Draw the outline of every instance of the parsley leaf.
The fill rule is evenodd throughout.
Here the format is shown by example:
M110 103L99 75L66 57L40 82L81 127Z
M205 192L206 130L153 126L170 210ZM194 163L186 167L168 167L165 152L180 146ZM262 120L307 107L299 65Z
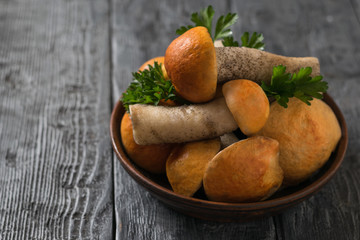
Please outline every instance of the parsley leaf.
M239 47L239 43L237 41L236 42L232 36L230 37L225 37L222 42L223 46L226 47L231 46L235 47Z
M219 39L223 39L223 46L228 47L228 46L239 47L239 43L234 40L232 31L228 28L232 25L237 21L238 17L237 13L229 13L224 16L220 16L216 23L215 32L216 33L212 34L212 22L215 12L212 6L210 4L208 7L203 9L198 13L196 12L191 15L191 20L195 25L182 26L176 30L176 34L180 35L184 33L188 30L197 26L201 26L206 27L210 35L214 41ZM262 34L255 32L250 36L248 32L245 32L241 38L242 44L241 46L263 50L265 45L263 42L264 38Z
M176 34L180 35L184 33L188 30L194 27L199 26L203 26L207 28L211 36L212 28L212 22L215 11L211 5L210 5L206 8L199 11L201 12L198 13L196 12L191 15L191 20L194 24L195 22L195 26L191 25L185 26L183 26L176 30Z
M165 101L170 100L178 100L177 95L176 97L174 87L170 80L165 79L162 70L162 64L155 61L154 66L149 65L149 69L145 69L144 71L134 72L132 73L133 77L133 80L130 85L127 89L122 95L121 100L126 110L129 111L129 105L139 103L144 104L148 104L159 105L160 100L164 99Z
M254 32L251 37L250 39L250 36L248 32L246 32L242 35L241 39L243 48L244 47L253 48L261 50L265 50L264 49L265 44L263 42L264 38L262 34L258 34L257 32Z
M206 8L201 10L200 9L200 14L197 13L193 13L191 17L191 21L195 23L197 27L198 26L203 26L207 28L211 36L212 28L212 20L215 12L212 6L211 5Z
M176 30L176 34L180 35L184 33L188 30L194 27L195 26L189 25L187 26L183 26Z
M287 103L289 102L289 98L294 97L299 99L308 105L311 105L310 101L314 98L322 99L323 95L321 94L326 92L328 88L328 82L322 81L323 77L320 75L312 78L310 75L312 72L312 67L301 68L298 73L291 74L286 72L286 67L281 65L280 65L273 68L273 73L270 85L268 85L263 81L261 86L268 97L273 96L279 104L287 109Z
M249 32L245 32L242 36L241 38L242 42L242 47L255 48L255 49L264 50L264 48L265 44L263 42L264 38L262 34L257 34L259 33L255 32L251 35L251 39L249 36ZM224 37L223 41L222 42L225 47L237 47L240 45L239 44L236 40L235 42L232 36L230 37Z
M232 36L232 31L229 29L228 28L236 22L238 18L238 15L234 13L228 13L225 17L223 16L220 17L217 22L215 30L215 34L213 38L213 41L226 37L228 37Z
M238 15L234 13L229 13L225 16L221 16L217 21L214 36L212 33L212 22L215 12L212 6L210 4L207 8L203 9L198 13L197 12L193 13L191 17L191 21L196 24L193 26L194 25L183 26L176 30L176 34L180 35L184 33L188 30L194 27L198 26L202 26L207 28L209 33L213 40L214 41L218 39L224 38L232 36L232 31L228 28L232 25L237 21L238 17Z

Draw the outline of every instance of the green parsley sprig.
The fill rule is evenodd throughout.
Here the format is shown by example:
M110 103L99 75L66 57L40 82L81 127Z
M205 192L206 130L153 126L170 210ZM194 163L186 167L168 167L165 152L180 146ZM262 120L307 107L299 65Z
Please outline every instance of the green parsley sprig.
M176 30L176 34L180 35L184 33L188 30L194 27L198 26L202 26L207 28L210 35L214 41L219 39L223 39L222 42L225 47L233 46L234 47L239 47L239 43L234 40L232 32L230 28L237 20L239 16L235 13L229 13L224 16L220 16L217 21L214 34L212 34L212 25L213 19L215 12L212 6L210 4L208 7L196 12L191 15L191 21L196 25L191 25L183 26ZM242 46L250 48L255 48L260 50L264 50L264 45L263 41L264 39L263 35L255 32L250 37L249 32L245 32L241 37L242 42Z
M242 46L250 48L255 48L260 50L264 50L265 43L264 45L263 41L264 39L263 34L262 34L255 32L250 36L248 32L246 32L242 35L241 39L242 43Z
M239 43L238 42L234 40L233 36L229 36L231 37L227 37L223 39L222 43L224 47L239 47Z
M238 15L234 13L229 13L225 16L220 16L220 17L217 22L215 30L215 34L213 38L213 41L227 37L233 36L232 35L232 31L228 28L232 25L237 21L238 17Z
M241 47L256 48L254 49L264 50L265 43L264 45L263 41L264 39L263 34L259 34L256 32L255 32L250 36L249 32L244 32L242 36L241 35L241 40L242 42ZM239 45L240 44L236 41L234 39L231 35L230 37L225 37L222 42L224 47L238 47Z
M215 12L212 6L210 4L207 8L203 9L198 13L196 12L191 15L191 21L196 25L193 25L183 26L176 30L176 33L179 35L183 34L183 33L192 28L198 26L203 26L207 28L213 40L214 41L218 39L222 39L223 38L232 36L232 31L228 28L232 25L237 21L238 17L239 16L235 13L229 13L225 16L221 16L217 21L214 34L212 34L212 25L213 19Z
M273 73L270 85L269 85L264 82L263 81L261 86L267 95L275 98L278 103L282 106L286 108L290 97L295 97L299 99L308 105L311 105L310 101L314 98L322 99L323 95L322 94L326 92L328 88L328 82L322 81L323 77L321 75L313 77L309 76L312 72L312 67L301 68L298 73L291 74L286 72L286 67L282 65L273 67Z
M154 66L148 65L150 69L145 69L144 71L134 72L132 73L133 77L133 80L130 85L127 89L123 94L121 100L126 110L129 111L129 105L139 103L143 104L147 104L158 105L160 100L164 99L164 101L171 100L175 101L179 99L175 94L174 86L172 84L170 80L165 79L162 70L162 63L155 62Z

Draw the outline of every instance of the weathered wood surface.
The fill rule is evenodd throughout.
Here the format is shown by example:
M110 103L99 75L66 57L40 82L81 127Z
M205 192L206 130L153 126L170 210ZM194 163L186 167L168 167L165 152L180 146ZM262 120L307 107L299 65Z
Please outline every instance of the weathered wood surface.
M158 1L128 0L112 0L112 25L113 101L116 101L131 79L130 71L135 71L141 64L152 57L164 55L167 46L176 36L174 32L176 28L189 23L190 14L212 3L217 14L231 12L239 13L240 17L233 30L238 39L243 31L256 31L264 33L267 51L290 56L315 56L320 59L323 75L330 85L329 91L344 113L349 129L349 147L344 164L334 178L318 193L306 201L277 216L245 224L229 223L218 223L194 219L180 214L166 207L134 182L114 158L115 188L116 239L360 239L360 192L359 185L360 157L359 153L360 143L360 126L358 122L360 115L360 98L358 92L360 88L360 48L358 44L360 38L359 1L288 1L284 0L270 1L183 1Z
M111 110L109 77L110 71L108 17L109 8L106 1L62 1L26 0L12 1L0 0L0 7L0 239L113 239L113 207L112 154L108 132L109 115Z
M49 1L41 0L22 0L12 1L0 0L0 239L226 239L360 239L360 123L360 98L358 93L360 89L360 0L333 1L319 0L288 1L284 0L268 1L191 1L178 1L112 0L108 1L68 0ZM164 54L167 46L175 36L175 28L188 23L190 14L209 4L213 4L217 16L231 11L239 14L240 18L233 29L237 38L244 31L256 31L264 33L267 51L292 56L319 56L323 74L330 85L330 92L344 113L349 128L349 148L343 165L333 179L316 195L280 215L248 223L219 223L200 220L185 216L166 207L134 182L122 168L112 153L108 132L110 111L131 79L131 72L136 70L147 59Z

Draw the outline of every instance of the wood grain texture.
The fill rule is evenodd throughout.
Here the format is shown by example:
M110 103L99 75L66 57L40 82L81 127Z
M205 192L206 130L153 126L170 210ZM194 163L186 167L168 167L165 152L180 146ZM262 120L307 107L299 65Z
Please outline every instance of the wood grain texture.
M112 23L113 101L117 101L121 94L126 88L131 79L130 72L135 71L143 62L153 57L163 55L168 44L175 38L174 30L181 25L190 24L190 14L209 4L213 5L217 13L237 12L240 17L233 29L235 36L239 39L243 31L256 31L264 33L267 51L289 56L314 56L319 58L321 65L321 71L330 86L329 91L344 113L349 129L349 148L343 165L333 179L316 195L278 216L244 224L233 223L229 224L209 222L188 217L177 213L162 204L134 182L121 167L117 160L114 160L115 189L116 239L359 239L360 205L359 207L360 193L359 187L360 156L358 152L360 144L360 126L357 122L360 116L360 101L358 92L360 88L359 77L360 47L356 44L360 41L359 20L359 0L337 1L303 1L291 2L283 0L267 1L184 1L173 3L162 1L151 2L139 0L135 1L112 0Z
M308 25L299 20L298 27L304 29L305 35L304 37L299 30L298 38L307 43L310 54L319 58L321 66L321 71L324 76L325 80L329 82L329 93L339 105L345 117L348 126L349 136L349 144L347 154L343 164L333 179L317 194L307 201L275 218L282 225L281 239L360 239L360 233L359 225L360 219L360 194L358 186L360 182L358 173L360 169L360 156L358 152L360 144L359 138L360 134L360 127L357 120L360 113L360 98L357 92L360 88L359 75L360 49L358 45L360 38L360 26L354 13L350 2L326 1L317 1L305 4L304 1L297 9L309 8L313 10L308 12L303 11L300 15L304 16ZM298 48L294 54L305 53Z
M318 57L321 65L321 71L324 76L325 80L329 82L329 93L339 105L343 112L348 125L349 137L349 145L345 161L339 171L328 185L312 198L279 216L275 217L275 221L280 228L278 236L279 239L360 239L360 233L359 225L360 219L360 207L359 202L360 196L358 186L360 182L358 173L360 169L360 156L358 151L360 146L360 128L357 122L360 114L360 98L358 92L360 88L359 75L360 49L357 43L360 41L360 26L357 15L353 13L359 13L358 2L352 1L339 2L335 1L299 1L291 6L285 1L278 1L277 5L272 3L252 4L234 4L235 11L244 11L240 20L245 27L251 25L251 13L257 16L255 30L263 32L266 40L268 51L294 56L305 56L309 55ZM279 6L282 14L278 16ZM263 27L270 23L272 27Z
M0 188L0 239L111 239L113 235L113 197L112 172L112 155L108 133L110 107L108 4L103 1L50 1L37 0L7 1L1 0L0 5Z
M114 0L109 1L69 0L46 1L42 0L22 0L12 1L0 0L0 239L226 239L360 239L360 152L360 123L359 70L360 56L360 0L283 1L259 1L176 1ZM256 31L264 33L267 51L290 56L314 56L320 59L322 73L331 86L329 91L344 113L349 129L349 145L345 160L335 177L316 195L280 215L244 224L208 222L185 216L168 208L135 183L123 169L112 153L108 133L110 110L131 81L131 73L149 58L164 55L167 45L176 37L175 31L179 26L188 24L191 13L212 3L216 12L215 17L228 12L237 12L240 17L233 30L238 40L243 31Z

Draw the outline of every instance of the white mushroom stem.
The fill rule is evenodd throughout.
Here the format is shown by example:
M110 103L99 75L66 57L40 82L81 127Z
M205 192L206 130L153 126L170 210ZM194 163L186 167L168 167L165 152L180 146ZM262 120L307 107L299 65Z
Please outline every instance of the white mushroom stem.
M216 55L218 75L218 82L223 82L236 79L248 79L256 82L260 84L261 81L270 82L274 66L281 65L279 64L286 66L287 72L292 73L296 72L301 68L308 67L312 67L312 76L316 76L320 74L320 68L318 59L314 57L286 57L251 48L241 47L215 47Z
M137 144L142 145L166 143L176 143L193 141L198 140L214 138L235 130L239 128L227 106L224 98L218 98L208 103L192 105L187 105L176 107L157 106L138 104L130 105L130 112L133 128L134 139Z

